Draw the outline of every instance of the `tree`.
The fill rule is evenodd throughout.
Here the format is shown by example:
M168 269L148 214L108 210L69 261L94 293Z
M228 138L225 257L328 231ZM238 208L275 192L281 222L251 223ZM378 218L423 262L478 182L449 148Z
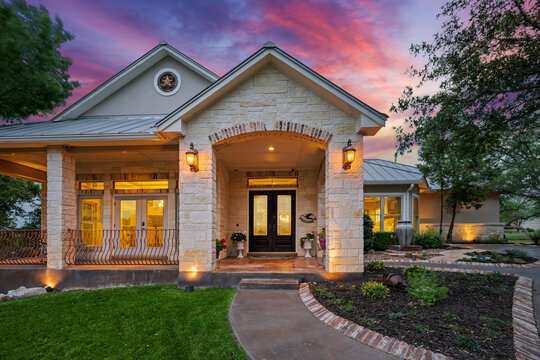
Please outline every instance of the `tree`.
M25 0L14 0L10 2L0 0L0 118L7 122L17 121L33 115L45 115L53 112L54 108L65 104L65 99L71 95L73 89L79 86L78 81L69 81L68 70L72 63L70 59L61 55L59 51L61 44L74 38L72 34L64 30L62 21L57 17L52 21L46 8L42 5L38 8L26 4Z
M472 158L481 153L483 162L500 173L497 183L499 191L518 193L523 196L538 200L540 184L538 151L540 142L540 2L520 0L453 0L444 5L439 16L445 18L440 31L435 34L431 43L425 42L411 46L412 55L426 57L426 64L420 68L411 68L410 75L418 80L417 88L424 88L435 83L438 88L435 92L427 95L417 95L412 87L407 87L392 111L409 114L403 126L397 128L398 152L403 154L418 144L421 148L429 129L444 126L455 134L454 139L462 144L475 144L475 150L462 154L462 161L477 162Z
M540 216L540 205L537 201L524 197L512 195L503 195L500 199L500 213L501 219L505 224L505 228L516 229L523 231L530 240L530 234L523 226L523 222L531 218Z
M28 228L38 228L40 224L40 218L38 222L36 210L26 211L39 205L40 201L41 188L38 184L28 181L0 175L0 229L10 229L16 227L21 218L25 219L23 227Z

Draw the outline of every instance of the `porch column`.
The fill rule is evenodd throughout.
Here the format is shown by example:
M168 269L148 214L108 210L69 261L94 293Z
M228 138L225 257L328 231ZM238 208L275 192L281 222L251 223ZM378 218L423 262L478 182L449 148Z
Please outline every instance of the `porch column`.
M60 146L51 146L47 148L47 223L47 267L53 269L62 269L64 265L63 257L66 251L67 242L64 241L63 232L69 229L76 229L76 214L75 163L74 156Z
M326 267L329 272L363 272L363 139L361 134L354 134L348 135L340 135L333 138L326 149L325 168L325 207L326 227L328 246L328 257ZM352 145L356 150L356 157L349 170L343 170L343 149L350 137Z
M40 229L42 230L46 230L47 228L47 183L41 183L41 224Z
M197 280L206 273L210 272L215 268L216 260L214 240L217 236L217 200L216 171L215 157L212 147L207 138L197 137L181 139L179 145L179 192L178 196L179 254L179 265L180 277L189 280ZM186 163L186 155L190 142L194 143L195 148L199 150L199 172L191 172L189 167Z

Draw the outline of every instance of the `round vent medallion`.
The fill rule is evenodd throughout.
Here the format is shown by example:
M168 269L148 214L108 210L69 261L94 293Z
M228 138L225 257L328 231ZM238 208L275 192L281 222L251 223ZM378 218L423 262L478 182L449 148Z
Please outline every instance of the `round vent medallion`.
M154 79L154 86L157 92L165 96L169 96L175 94L179 90L181 83L181 79L179 74L175 69L161 69L156 75Z

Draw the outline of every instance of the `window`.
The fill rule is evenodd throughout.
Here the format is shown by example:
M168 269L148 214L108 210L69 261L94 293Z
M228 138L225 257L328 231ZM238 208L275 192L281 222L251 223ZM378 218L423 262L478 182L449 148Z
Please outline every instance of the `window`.
M368 196L364 198L364 213L370 216L374 223L373 231L395 231L398 221L401 220L402 196Z
M104 190L104 182L100 181L80 181L79 184L79 190Z
M295 177L274 177L272 178L248 178L248 186L281 186L279 187L286 186L298 186L298 179Z
M102 246L102 198L81 198L80 215L80 226L82 238L82 244L89 246Z
M419 220L419 198L415 196L413 198L413 221L414 231L417 232L418 232Z
M132 181L114 181L114 190L143 190L164 189L168 189L168 180L154 180Z

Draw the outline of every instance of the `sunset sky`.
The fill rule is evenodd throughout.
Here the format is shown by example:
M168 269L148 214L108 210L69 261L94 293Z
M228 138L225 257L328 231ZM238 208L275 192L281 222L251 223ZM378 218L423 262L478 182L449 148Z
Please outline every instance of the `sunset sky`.
M406 85L415 83L404 73L411 65L422 61L411 56L408 50L411 43L430 40L442 22L435 17L444 1L440 0L387 0L327 1L274 0L182 1L174 0L152 1L120 0L45 0L39 1L29 0L32 5L44 4L51 14L61 17L66 29L75 35L75 39L62 47L61 52L73 60L70 76L82 84L66 102L71 104L132 62L163 40L221 76L268 41L274 41L279 47L373 107L390 115L387 126L374 137L365 138L365 157L393 160L395 141L393 126L401 123L399 115L389 113L390 105L397 100ZM399 158L399 162L417 163L415 154Z

